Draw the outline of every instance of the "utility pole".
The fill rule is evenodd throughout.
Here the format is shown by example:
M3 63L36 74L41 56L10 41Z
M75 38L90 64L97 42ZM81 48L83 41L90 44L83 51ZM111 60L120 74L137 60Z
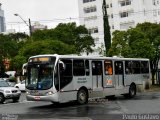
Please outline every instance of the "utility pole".
M30 18L29 19L29 24L18 14L13 14L16 16L20 17L20 18L29 28L29 33L31 37L32 34L32 30Z
M29 19L29 28L30 36L32 36L32 28L30 18Z

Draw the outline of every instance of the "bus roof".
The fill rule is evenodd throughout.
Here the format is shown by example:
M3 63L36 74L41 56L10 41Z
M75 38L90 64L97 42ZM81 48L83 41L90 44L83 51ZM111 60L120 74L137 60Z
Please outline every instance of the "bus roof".
M102 60L104 59L119 60L141 60L145 61L143 60L148 61L150 60L146 58L124 58L115 56L113 57L98 56L85 56L71 55L65 55L51 54L45 54L41 55L32 56L28 59L39 57L53 57L62 58L66 58L73 59L71 58L80 59L93 59L97 60L98 59Z

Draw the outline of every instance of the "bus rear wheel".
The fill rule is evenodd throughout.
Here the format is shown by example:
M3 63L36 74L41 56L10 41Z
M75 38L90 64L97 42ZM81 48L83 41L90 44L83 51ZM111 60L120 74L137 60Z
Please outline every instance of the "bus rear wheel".
M132 83L129 89L129 97L132 98L136 95L136 86L133 84Z
M80 105L88 103L88 95L86 90L82 89L80 89L77 94L77 100L78 104L82 104Z

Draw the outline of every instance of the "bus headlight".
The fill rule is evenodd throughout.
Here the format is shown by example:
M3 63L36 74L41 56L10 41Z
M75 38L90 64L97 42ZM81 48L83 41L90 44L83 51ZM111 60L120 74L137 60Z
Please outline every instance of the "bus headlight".
M51 91L50 91L46 93L46 95L50 95L55 94Z
M30 92L26 92L27 95L30 95Z

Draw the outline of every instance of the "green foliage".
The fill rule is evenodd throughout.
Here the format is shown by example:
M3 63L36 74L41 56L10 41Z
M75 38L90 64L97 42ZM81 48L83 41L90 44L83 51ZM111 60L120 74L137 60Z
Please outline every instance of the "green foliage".
M23 64L26 63L29 57L34 55L45 54L81 54L79 53L84 52L88 53L93 51L91 47L94 46L94 42L93 38L89 35L88 34L88 30L84 27L86 26L76 26L76 23L68 23L66 24L60 23L57 27L53 29L43 30L38 30L33 33L31 37L23 33L19 33L6 35L0 34L0 71L3 72L1 71L5 72L2 59L6 58L11 60L10 69L11 70L21 71L22 67Z
M9 80L9 82L16 82L16 77L10 77Z
M19 53L21 56L25 56L27 58L31 57L30 56L42 54L71 54L76 53L74 46L70 45L68 45L60 41L52 40L46 40L42 41L37 41L26 44L24 48L20 49Z
M27 62L27 58L23 56L18 55L16 56L13 58L12 57L10 69L15 70L21 70L22 69L22 65Z
M16 43L14 41L10 40L10 37L6 35L0 34L0 56L3 58L9 58L15 55L17 50Z
M47 40L60 41L68 45L70 45L74 46L76 53L79 54L82 52L86 52L88 55L88 53L93 51L91 47L94 46L94 42L93 38L89 35L88 34L88 30L84 27L86 26L76 26L76 23L70 23L64 24L66 23L60 23L55 29L43 30L39 30L35 31L32 35L32 41L45 41ZM69 54L70 52L69 53L65 53L65 54ZM83 36L83 37L80 36L84 35ZM74 54L73 52L72 54Z
M151 69L152 73L152 77L153 83L151 84L154 84L154 76L158 68L158 62L160 58L160 24L151 23L145 22L147 23L139 24L135 27L137 28L132 28L126 31L115 31L113 34L112 45L110 49L109 54L113 56L114 55L121 55L125 57L146 58L150 59Z
M102 4L103 12L103 20L104 34L104 40L106 51L106 56L107 56L111 55L109 54L109 50L111 46L111 36L109 23L107 11L106 5L107 7L106 2L106 0L103 0L103 6Z
M17 34L12 34L6 35L0 34L0 74L4 74L5 70L3 62L4 59L8 59L10 60L14 59L14 58L18 53L19 50L24 44L23 40L26 39L24 40L28 39L28 36L22 33L15 33ZM13 66L15 66L12 63L12 61L10 65ZM11 69L13 68L12 66Z

